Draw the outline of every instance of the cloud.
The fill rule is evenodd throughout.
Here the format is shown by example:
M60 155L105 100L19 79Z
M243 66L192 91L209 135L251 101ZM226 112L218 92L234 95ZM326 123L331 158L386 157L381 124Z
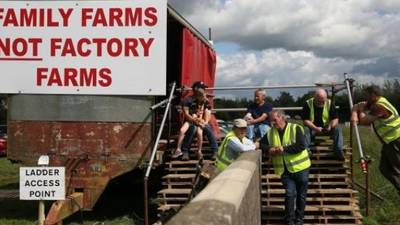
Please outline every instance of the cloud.
M358 73L369 74L373 75L378 76L385 74L389 77L393 77L399 79L400 79L400 58L395 58L383 57L371 62L372 63L358 65L353 68L352 73Z
M379 1L369 0L356 0L352 1L342 0L328 0L324 1L314 0L302 1L282 0L278 1L270 0L251 0L214 1L210 0L200 1L170 0L170 4L179 9L196 26L202 31L206 32L208 27L212 27L215 41L233 42L238 44L245 49L257 50L281 48L291 51L297 51L301 50L311 52L320 57L338 57L356 59L379 57L389 57L398 56L400 51L400 28L400 1L384 0Z
M183 14L187 16L193 14L200 8L212 8L216 6L218 2L219 1L211 0L192 1L184 0L168 0L168 4L170 4L174 9L178 10L178 12Z
M347 73L359 83L366 83L383 84L386 79L400 79L400 21L400 1L396 0L328 0L324 1L316 0L282 0L278 1L270 0L221 0L217 1L207 0L202 1L170 0L169 3L185 16L189 21L203 33L207 33L208 27L213 28L213 37L218 55L217 65L216 86L255 86L343 82L343 73ZM234 92L218 92L216 96L239 96L252 97L251 91L238 91ZM280 90L268 92L276 96Z
M359 83L368 83L383 84L386 79L400 78L398 74L392 77L385 69L379 70L377 69L372 71L368 68L385 68L387 62L395 62L395 59L379 60L361 60L337 58L322 58L317 56L311 52L301 51L289 51L282 49L270 49L272 50L252 51L244 51L233 54L223 54L218 57L216 86L221 87L226 86L230 87L235 86L264 86L287 85L309 85L317 83L339 83L344 81L343 73L347 73ZM252 95L248 92L247 97ZM225 96L223 92L219 95Z

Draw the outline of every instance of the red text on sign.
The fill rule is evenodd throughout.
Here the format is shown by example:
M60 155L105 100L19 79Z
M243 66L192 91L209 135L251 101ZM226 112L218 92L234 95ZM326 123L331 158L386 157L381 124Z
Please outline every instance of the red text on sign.
M56 68L37 68L36 79L36 86L48 86L71 87L94 87L98 86L103 87L107 87L112 84L111 71L109 68L100 68L102 69L94 68L66 68L62 69Z
M143 8L139 7L137 8L111 8L107 9L99 8L82 8L81 13L81 25L84 27L88 26L92 27L103 26L101 27L126 26L141 26L143 25L148 26L152 26L156 25L158 20L157 15L157 9L153 7Z
M90 39L86 38L82 38L76 41L75 41L70 38L63 39L61 38L52 38L50 41L50 56L76 56L87 57L93 54L99 57L103 56L120 57L118 56L131 57L129 56L137 57L141 56L148 57L150 54L150 49L153 42L155 38L127 38L123 39L115 38L108 39L104 38L96 38Z
M73 8L62 9L64 8L59 8L53 11L53 9L49 8L22 8L18 9L10 8L0 8L0 23L4 27L57 27L61 26L66 27L69 25L69 19L73 11Z
M42 39L40 38L27 38L29 39L21 38L16 38L14 39L10 38L6 38L4 39L0 38L0 56L16 56L20 57L25 56L30 52L30 56L38 56L38 48L40 43L42 43Z

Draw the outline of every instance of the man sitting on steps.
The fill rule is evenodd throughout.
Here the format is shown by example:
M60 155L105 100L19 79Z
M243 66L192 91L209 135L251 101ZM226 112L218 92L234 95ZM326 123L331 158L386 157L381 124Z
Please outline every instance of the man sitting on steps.
M303 107L303 115L302 115L305 128L305 132L307 144L308 149L316 135L330 135L334 142L334 154L338 160L344 160L343 147L343 137L341 129L338 125L339 121L338 116L335 105L331 104L331 100L327 98L327 92L323 89L318 89L315 91L314 98L308 99Z

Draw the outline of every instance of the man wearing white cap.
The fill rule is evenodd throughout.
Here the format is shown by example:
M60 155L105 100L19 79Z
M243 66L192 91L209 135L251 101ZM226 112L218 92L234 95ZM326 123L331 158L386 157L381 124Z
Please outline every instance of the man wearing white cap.
M247 122L243 119L235 119L233 125L233 129L225 137L218 149L217 157L216 162L216 166L220 172L221 171L228 167L233 161L237 159L242 152L251 151L257 149L259 145L258 142L255 144L250 140L246 136L247 126Z

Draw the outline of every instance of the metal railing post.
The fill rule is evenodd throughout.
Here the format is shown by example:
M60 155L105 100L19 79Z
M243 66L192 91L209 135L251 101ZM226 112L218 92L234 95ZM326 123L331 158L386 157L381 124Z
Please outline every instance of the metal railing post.
M350 135L349 135L351 151L350 162L351 163L350 167L351 177L351 182L353 186L354 180L354 173L353 156L353 150L354 146L353 141L353 127L354 127L353 123L350 122ZM353 82L351 82L350 87L350 93L352 100L354 97L354 91ZM350 110L352 110L351 107Z
M167 145L167 149L171 148L170 147L170 140L172 128L172 112L171 108L169 108L168 113L168 134Z
M362 172L365 174L366 190L366 194L365 192L366 198L366 216L368 217L370 209L370 195L369 188L370 190L369 184L368 165L369 161L365 158L361 143L360 136L357 123L353 123L355 133L360 156L360 164ZM351 93L350 84L349 80L346 73L344 75L349 97L350 110L352 110L353 106L353 101Z
M366 173L368 168L363 165L363 161L365 163L366 161L362 148L360 137L359 133L358 126L356 123L352 123L354 124L354 129L356 136L357 143L359 151L360 157L361 167L363 172ZM347 74L345 74L345 80L348 92L349 97L349 101L350 109L354 108L353 107L353 100L351 94L350 86L349 83L349 79L347 78Z
M144 219L145 225L149 225L148 208L148 182L152 166L153 166L154 160L159 142L161 137L164 126L168 115L171 102L174 96L173 94L174 94L176 87L176 82L173 82L170 94L167 103L166 109L165 109L162 121L152 150L149 163L144 177ZM157 103L157 107L159 106Z
M370 186L370 176L368 170L366 174L365 173L366 185L366 216L367 218L370 214L370 205L371 201Z

